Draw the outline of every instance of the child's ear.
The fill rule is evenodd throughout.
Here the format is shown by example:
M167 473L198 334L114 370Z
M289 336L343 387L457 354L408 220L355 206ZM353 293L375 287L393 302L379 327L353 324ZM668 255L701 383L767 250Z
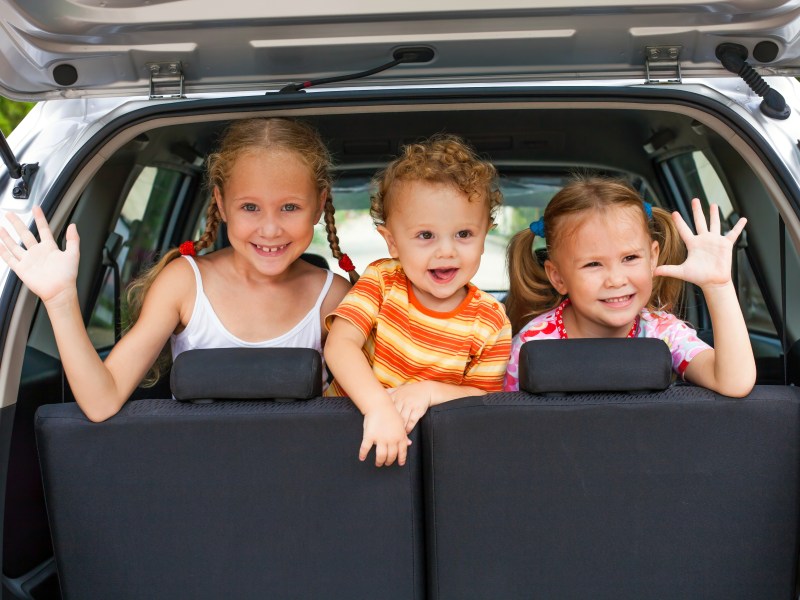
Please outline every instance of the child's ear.
M387 245L387 248L391 257L392 258L397 259L399 255L396 243L391 232L383 225L378 225L377 228L378 233L383 237Z
M222 195L218 187L214 187L213 190L214 199L223 222L227 222L227 217L225 211Z
M660 255L660 247L658 242L654 240L651 246L651 255L650 259L651 265L651 275L658 265L658 259Z
M567 287L556 265L550 259L546 259L544 265L545 270L551 284L561 296L567 295L568 291Z

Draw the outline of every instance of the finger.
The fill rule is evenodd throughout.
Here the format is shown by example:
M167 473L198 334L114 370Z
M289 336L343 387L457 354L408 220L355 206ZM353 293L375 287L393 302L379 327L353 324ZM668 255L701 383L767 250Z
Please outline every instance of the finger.
M379 443L375 442L375 457L376 455L375 464L377 466L383 466L386 462L388 452L386 443Z
M694 233L683 218L678 212L672 212L672 218L674 223L682 240L686 242L694 237Z
M394 444L387 444L387 449L386 459L384 465L386 466L390 466L397 460L398 454L398 446Z
M16 240L13 239L4 227L0 227L0 241L2 241L2 249L7 253L8 259L6 256L2 256L8 265L11 266L9 259L14 261L15 265L21 259L25 251L19 245Z
M30 248L38 243L36 239L27 227L16 214L6 214L7 219L11 224L15 230L25 248Z
M694 198L691 203L695 226L698 235L702 233L707 233L708 229L706 220L699 198Z
M683 273L684 273L683 267L680 265L664 264L666 265L661 265L656 268L653 273L654 276L669 277L682 280L685 280Z
M35 206L33 209L34 220L37 226L40 240L43 242L48 241L54 241L51 230L42 210L39 206Z
M402 466L406 464L408 447L409 444L405 441L401 441L398 445L397 452L398 450L398 465Z
M747 222L747 218L740 218L729 232L724 236L732 242L735 242L742 232Z
M66 246L65 250L68 255L74 255L77 259L79 256L79 244L80 238L78 234L76 224L70 224L67 229L66 234Z
M365 437L362 441L359 451L359 460L363 462L366 459L369 452L373 445L373 441Z
M418 411L412 411L409 415L408 419L406 422L406 434L410 433L413 429L421 416Z
M406 433L409 433L413 429L414 423L414 411L409 407L401 416L403 420L405 428Z
M720 213L719 208L717 204L711 204L709 208L710 217L709 220L710 227L709 228L712 234L720 235L721 231L720 218Z

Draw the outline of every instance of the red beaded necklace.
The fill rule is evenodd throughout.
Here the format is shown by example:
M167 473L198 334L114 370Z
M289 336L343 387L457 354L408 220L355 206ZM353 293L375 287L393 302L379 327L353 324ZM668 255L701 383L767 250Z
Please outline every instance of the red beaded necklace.
M569 339L564 325L563 318L563 312L565 308L571 304L570 298L566 298L556 309L555 314L556 327L559 334L560 339ZM626 337L629 338L633 338L638 335L639 316L637 316L629 332Z

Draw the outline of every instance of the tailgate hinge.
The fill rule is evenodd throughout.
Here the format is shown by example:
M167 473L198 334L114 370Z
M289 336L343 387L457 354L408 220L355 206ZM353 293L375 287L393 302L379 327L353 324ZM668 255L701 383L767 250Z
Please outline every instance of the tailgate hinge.
M174 62L152 63L146 63L147 68L150 73L150 82L149 99L174 98L185 98L184 89L184 76L182 70L182 65L180 61Z
M682 83L680 63L680 53L683 46L647 46L645 52L646 84L677 83Z

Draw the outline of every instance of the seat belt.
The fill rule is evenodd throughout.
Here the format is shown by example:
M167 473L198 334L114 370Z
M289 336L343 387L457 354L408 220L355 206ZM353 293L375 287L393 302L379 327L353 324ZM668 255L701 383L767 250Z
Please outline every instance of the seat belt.
M121 336L121 285L120 270L117 261L118 256L123 244L123 237L115 232L110 232L103 249L103 258L102 263L104 267L111 269L113 280L113 296L114 300L113 313L114 339L117 343Z
M781 317L782 321L781 325L781 341L783 360L784 385L788 385L788 344L786 292L786 261L785 238L785 222L779 213L779 239L780 273Z

